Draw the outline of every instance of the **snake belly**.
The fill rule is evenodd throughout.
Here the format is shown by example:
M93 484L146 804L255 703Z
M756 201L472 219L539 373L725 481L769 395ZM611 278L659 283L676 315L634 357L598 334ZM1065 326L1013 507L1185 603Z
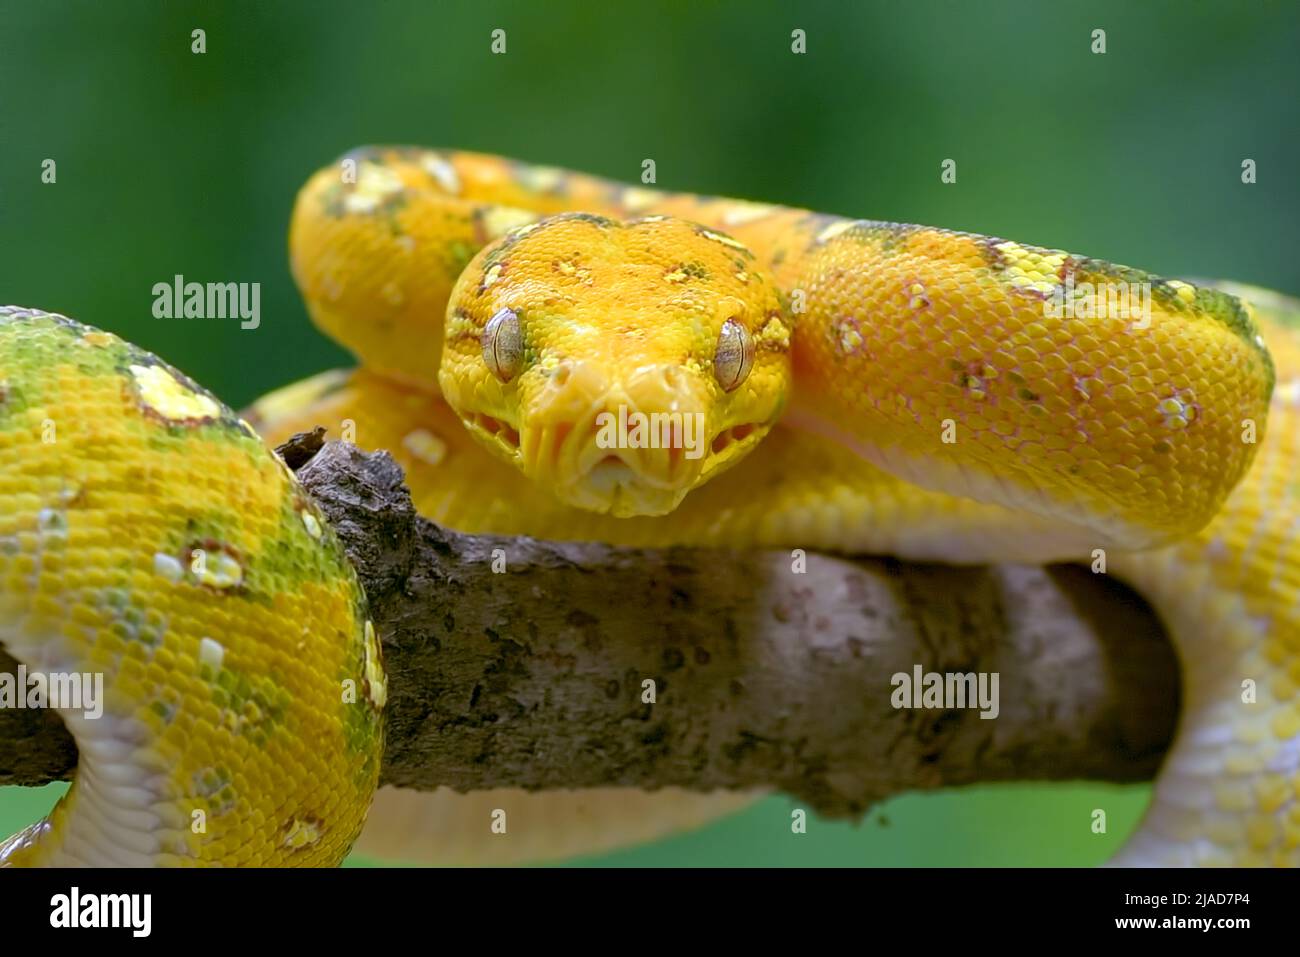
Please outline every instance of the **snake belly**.
M1300 655L1297 453L1300 360L1293 302L1247 292L1254 306L1229 293L1055 250L945 230L846 219L765 204L660 192L478 154L401 147L358 150L312 177L298 199L291 236L293 269L315 322L359 355L359 370L322 376L267 397L252 410L257 427L272 440L316 424L351 430L359 445L395 452L422 513L459 530L629 543L796 547L952 561L1078 560L1104 548L1111 569L1147 596L1170 628L1183 667L1185 698L1177 739L1156 784L1154 804L1116 862L1128 864L1295 864L1300 854ZM435 374L444 359L443 318L483 321L452 298L493 285L491 248L514 243L515 267L543 287L546 269L521 251L566 210L619 220L676 217L698 224L707 240L734 247L735 272L769 274L790 320L794 392L790 411L743 460L692 491L668 515L619 518L574 508L489 454L438 390ZM1152 313L1139 325L1130 318L1048 318L1044 307L1065 283L1148 285ZM947 444L939 436L950 423L961 439ZM436 843L436 821L422 826Z
M66 678L85 693L37 702L55 706L74 739L80 756L72 784L48 817L0 844L0 864L15 866L331 865L341 862L361 829L378 779L386 682L379 647L356 576L326 520L252 428L181 372L115 336L41 310L0 307L0 644L49 689Z

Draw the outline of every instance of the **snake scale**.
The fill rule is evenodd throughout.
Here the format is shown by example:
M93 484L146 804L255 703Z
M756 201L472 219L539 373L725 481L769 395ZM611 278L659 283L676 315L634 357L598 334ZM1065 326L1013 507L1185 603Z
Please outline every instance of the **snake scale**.
M1177 644L1185 690L1180 725L1145 818L1115 864L1295 864L1300 858L1300 304L1262 289L1171 280L1088 257L950 230L849 219L780 206L651 190L475 153L376 146L355 151L313 176L298 196L290 232L291 266L315 323L358 355L358 369L323 374L265 396L241 420L177 370L110 335L35 309L0 311L0 642L29 668L105 673L105 715L96 722L64 712L82 755L72 788L49 816L0 847L5 863L337 863L358 838L377 779L385 685L378 644L355 580L331 532L266 445L316 425L398 457L420 512L458 530L645 545L694 544L818 549L959 562L1085 560L1097 554L1156 607ZM415 846L444 860L544 856L572 848L573 831L587 850L662 832L737 807L743 796L599 792L526 796L387 793L362 839L373 851ZM639 414L700 423L695 443L604 442L609 421ZM1147 290L1145 314L1053 311L1062 289L1122 287ZM486 808L510 799L525 824L508 852L486 850Z

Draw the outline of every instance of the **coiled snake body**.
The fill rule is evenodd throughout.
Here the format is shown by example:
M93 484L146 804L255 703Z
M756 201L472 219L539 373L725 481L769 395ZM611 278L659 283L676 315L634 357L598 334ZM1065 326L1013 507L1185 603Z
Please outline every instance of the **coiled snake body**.
M1253 306L1226 292L1051 250L945 230L841 219L783 207L652 191L478 154L378 147L356 151L312 178L299 196L291 232L292 265L314 321L361 357L356 372L325 374L267 396L249 416L269 442L317 424L398 456L420 511L459 530L629 543L782 546L952 561L1084 560L1098 553L1154 604L1175 637L1184 671L1184 714L1146 818L1117 863L1295 863L1300 853L1300 566L1297 426L1300 422L1300 340L1295 303L1252 289ZM342 855L361 821L377 761L378 652L337 547L281 469L207 394L148 356L86 363L83 357L130 347L53 319L8 314L0 328L6 486L0 491L1 553L6 645L20 660L108 669L115 708L102 764L92 732L74 725L84 764L52 827L28 829L9 850L10 860L133 854L132 862L323 860ZM538 843L512 842L514 857L554 853L545 816L583 828L588 849L736 806L734 796L631 803L639 822L615 821L581 796L536 797ZM356 760L332 768L334 804L306 799L278 776L225 756L252 732L289 767L312 719ZM388 825L422 831L453 859L468 798L382 795ZM1062 289L1145 290L1145 311L1060 310ZM642 417L680 425L672 443L609 442L606 426ZM76 413L85 424L33 466L38 421ZM180 715L204 755L178 763L157 758ZM210 607L226 633L255 629L212 662ZM79 567L45 527L53 520L68 542L87 534ZM90 435L130 437L111 467ZM131 609L151 626L152 648L122 623ZM208 838L191 836L186 822L197 807L209 812ZM201 575L185 567L195 549L222 556ZM187 471L142 485L139 477L180 459ZM237 482L216 464L224 454L249 465ZM338 704L349 675L364 694ZM177 491L175 482L199 484L202 499Z

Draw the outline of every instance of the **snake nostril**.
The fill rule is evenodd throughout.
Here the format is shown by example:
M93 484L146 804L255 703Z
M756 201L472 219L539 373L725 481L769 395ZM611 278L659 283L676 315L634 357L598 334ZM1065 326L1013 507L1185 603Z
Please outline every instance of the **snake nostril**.
M680 410L694 407L699 400L693 377L678 364L657 364L639 368L626 379L627 397L631 406L648 413L658 410Z
M534 402L535 411L543 413L548 420L580 418L586 409L609 389L608 381L599 363L565 358L551 369L544 387Z
M682 370L677 366L664 366L661 370L661 378L666 388L675 392L683 389L686 385L686 378Z

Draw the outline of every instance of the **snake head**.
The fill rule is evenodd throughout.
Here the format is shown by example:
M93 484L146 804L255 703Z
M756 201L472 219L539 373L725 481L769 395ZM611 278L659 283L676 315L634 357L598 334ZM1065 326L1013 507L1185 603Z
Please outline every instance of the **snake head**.
M446 400L477 439L570 505L620 516L667 514L692 489L740 459L762 439L784 409L791 383L790 342L792 329L770 280L755 268L753 254L734 239L682 220L656 216L624 223L589 214L563 214L518 228L481 250L462 273L449 300L439 382Z

